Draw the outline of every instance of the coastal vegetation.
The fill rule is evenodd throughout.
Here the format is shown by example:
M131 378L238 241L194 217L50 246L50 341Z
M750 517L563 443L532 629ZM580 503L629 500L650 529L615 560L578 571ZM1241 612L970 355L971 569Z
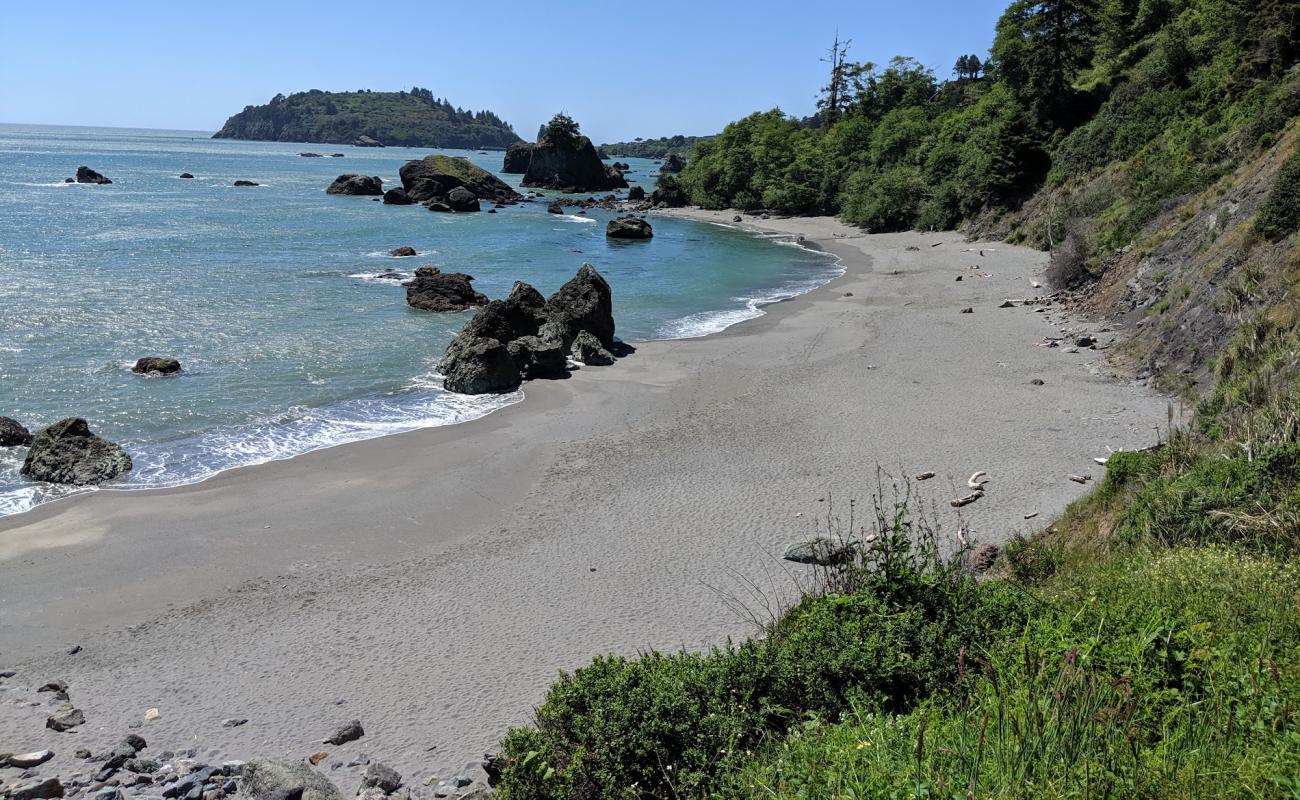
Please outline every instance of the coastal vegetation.
M638 138L628 142L607 143L600 146L601 151L611 156L624 157L634 157L654 159L663 159L672 154L687 157L698 142L712 140L713 136L691 136L676 135L651 139Z
M796 604L762 621L758 637L700 653L647 653L638 658L602 657L556 681L530 724L511 730L494 765L498 790L507 798L649 797L883 798L1300 797L1300 572L1300 335L1300 156L1296 155L1298 5L1290 2L1242 3L1229 0L1015 0L1001 19L988 60L963 55L951 81L904 57L881 69L835 57L818 118L800 121L776 110L751 115L697 146L674 187L704 207L836 214L873 230L964 227L1054 251L1049 276L1103 312L1143 323L1113 358L1182 398L1194 412L1175 413L1153 449L1110 454L1100 486L1034 535L1009 541L991 570L976 575L964 547L951 554L948 531L959 526L920 505L905 480L885 479L863 520L860 506L825 520L852 556L815 572Z
M264 105L250 106L229 118L213 138L243 139L292 142L353 143L366 137L382 145L454 148L505 148L521 139L508 124L489 110L474 111L457 107L444 99L434 97L431 91L417 86L408 91L378 92L367 90L348 92L331 92L313 90L286 95L280 94Z

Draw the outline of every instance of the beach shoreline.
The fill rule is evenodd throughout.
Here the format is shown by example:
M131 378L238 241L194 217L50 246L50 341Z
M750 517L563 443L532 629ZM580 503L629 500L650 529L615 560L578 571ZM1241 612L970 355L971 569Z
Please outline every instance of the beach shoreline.
M705 647L754 632L718 596L741 575L780 597L793 589L780 553L853 497L865 502L880 466L897 478L930 469L939 477L916 488L942 512L970 473L984 469L992 479L988 496L962 512L976 540L998 542L1051 518L1087 490L1067 479L1072 472L1100 474L1092 457L1151 444L1167 401L1105 376L1100 351L1033 347L1044 336L1085 329L1106 343L1119 334L1066 318L1057 306L998 308L1004 299L1031 296L1047 256L1000 243L970 244L954 233L865 235L830 218L744 219L744 229L798 237L839 257L844 274L803 295L764 306L762 315L701 338L648 341L613 367L580 370L567 380L529 382L524 400L473 421L362 441L234 470L179 488L83 494L0 520L0 663L19 672L13 683L61 677L91 722L81 740L114 739L151 707L164 714L145 728L152 741L198 742L214 758L309 754L338 720L360 718L368 735L336 756L364 752L395 767L413 783L477 756L529 713L559 669L573 669L600 652ZM0 727L24 733L23 748L59 742L27 708L3 706ZM684 210L671 214L730 226L733 213ZM250 718L242 728L220 727L231 715ZM346 785L355 769L330 773Z

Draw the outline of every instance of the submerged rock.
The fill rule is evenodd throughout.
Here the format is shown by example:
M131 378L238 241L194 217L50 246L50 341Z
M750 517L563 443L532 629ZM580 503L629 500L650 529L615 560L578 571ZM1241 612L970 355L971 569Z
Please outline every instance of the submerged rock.
M553 201L548 203L547 210L548 214L560 215L564 214L564 208L562 203L558 201Z
M630 215L610 220L607 225L606 236L612 238L644 240L652 238L653 232L651 225L643 219Z
M152 374L169 375L181 372L182 366L180 362L174 358L150 356L141 358L132 366L131 371L137 374Z
M76 183L99 184L111 184L112 181L100 173L85 166L79 166L76 172Z
M33 437L28 429L17 421L7 417L0 417L0 448L23 446L29 446L32 442Z
M414 278L405 283L408 304L414 308L430 311L461 311L473 306L480 306L488 303L488 298L472 288L473 277L463 273L444 273L435 267L422 267L416 270Z
M337 177L325 191L329 194L360 196L379 196L384 194L381 179L377 176L368 176L353 174L344 174Z
M92 485L111 480L132 469L132 462L125 450L118 445L94 435L89 429L86 420L79 418L67 418L45 429L34 436L20 473L34 480L73 485Z

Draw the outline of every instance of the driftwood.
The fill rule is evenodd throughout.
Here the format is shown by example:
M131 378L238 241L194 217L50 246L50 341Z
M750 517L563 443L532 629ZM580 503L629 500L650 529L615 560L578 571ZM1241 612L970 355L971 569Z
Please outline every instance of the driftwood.
M935 475L935 473L931 471L926 471L918 474L913 477L917 481L924 481L933 478Z
M1091 480L1091 475L1075 475L1073 474L1069 476L1070 480L1080 484L1085 484Z
M985 495L982 489L978 489L965 496L950 501L950 505L955 508L959 508L973 503Z
M977 471L968 478L968 487L974 489L983 489L984 485L988 483L987 473L984 471Z

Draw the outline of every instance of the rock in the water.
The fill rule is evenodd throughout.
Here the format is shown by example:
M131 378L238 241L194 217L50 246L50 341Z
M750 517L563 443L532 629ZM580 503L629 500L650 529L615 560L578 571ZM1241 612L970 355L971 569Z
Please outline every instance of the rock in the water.
M430 211L448 213L454 212L451 206L444 202L433 200L424 202L424 207Z
M506 345L493 338L472 338L462 341L459 336L451 344L439 368L445 377L444 385L447 390L467 394L481 394L506 391L516 388L523 378Z
M567 282L553 295L549 298L543 311L551 333L562 340L567 350L581 330L586 330L593 334L605 349L613 348L615 327L612 311L612 295L608 284L592 265L584 263L575 276Z
M132 462L125 450L118 445L94 435L85 420L80 418L67 418L36 434L21 470L21 474L34 480L73 485L92 485L111 480L132 469Z
M379 196L385 194L382 185L382 180L377 176L368 176L353 174L344 174L337 177L325 191L329 194L364 196Z
M378 141L367 135L362 135L353 142L353 146L360 147L384 147L384 145Z
M505 154L502 172L508 174L526 174L532 157L534 145L530 143L520 142L509 146Z
M47 717L46 728L60 732L65 732L85 723L86 719L83 712L74 708L66 708Z
M445 202L456 212L476 212L480 210L480 205L479 198L472 192L464 186L460 186L453 189L447 194Z
M652 238L653 232L652 228L648 222L635 216L630 215L610 220L607 225L606 236L610 238L631 239L638 239L642 240Z
M355 741L364 735L364 731L359 720L352 720L342 725L329 737L324 740L325 743L336 745L341 745L351 741Z
M417 251L413 248L408 246L401 246L390 251L389 255L395 257L412 257L418 255Z
M33 437L28 429L17 421L7 417L0 417L0 447L30 446Z
M561 342L542 339L536 336L525 336L509 342L506 348L515 361L522 376L529 379L558 377L567 372L567 358Z
M458 187L463 187L478 199L504 203L514 203L523 198L516 191L499 178L464 158L441 155L433 155L420 160L408 161L399 171L403 189L412 200L423 203L430 201L447 203L448 195Z
M604 164L591 141L585 136L579 135L563 141L553 141L545 136L534 146L522 186L558 189L567 192L587 192L626 188L628 184L619 171Z
M413 205L415 201L408 195L403 188L395 187L383 193L383 204L402 205Z
M49 800L53 798L62 798L65 794L64 786L58 777L51 777L40 781L20 786L12 790L12 800Z
M182 179L192 179L195 177L192 173L184 172L177 176Z
M243 765L240 789L241 795L258 800L273 797L283 797L285 792L299 793L301 800L343 800L343 795L336 785L327 778L314 770L304 761L254 759Z
M646 199L646 194L645 189L639 186L635 186L629 190L628 199L630 201L641 201Z
M573 342L571 349L572 356L576 361L589 366L606 366L611 365L615 362L615 358L601 343L594 335L584 330L578 333Z
M76 172L76 183L99 184L111 184L112 181L100 173L85 166L79 166Z
M472 288L473 277L463 273L443 273L436 267L422 267L416 270L414 279L405 283L408 304L414 308L431 311L461 311L473 306L480 306L488 303L488 298Z
M385 794L390 794L397 791L402 785L402 776L391 768L377 762L369 764L362 774L360 786L363 789L374 787L380 789Z
M666 174L671 174L680 173L685 167L685 163L681 156L675 153L670 153L664 160L660 172Z
M138 359L131 371L137 374L156 374L167 375L179 373L182 369L181 363L175 358L150 356Z
M233 728L243 726L248 722L248 718L228 718L222 721L222 726L228 728Z
M319 158L324 156L321 154L313 152L301 152L297 154L301 157Z
M791 545L785 552L783 558L792 562L822 566L832 566L846 563L851 560L853 553L852 545L836 541L823 537L819 537L808 541Z
M547 210L548 214L560 215L564 214L564 206L558 201L553 201L548 203Z
M241 179L234 181L233 185L237 187L255 187L261 185L254 181Z
M0 766L7 765L14 768L27 769L37 767L53 758L55 754L52 750L48 749L24 754L12 754L5 756L0 756Z

